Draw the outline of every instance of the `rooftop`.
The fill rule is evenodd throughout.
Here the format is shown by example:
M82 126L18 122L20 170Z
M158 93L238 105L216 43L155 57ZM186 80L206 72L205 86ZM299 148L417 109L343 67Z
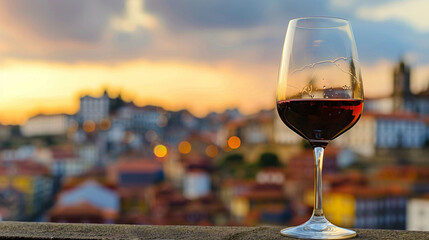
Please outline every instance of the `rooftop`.
M237 240L244 239L248 240L281 239L292 239L281 236L279 232L283 227L266 226L256 227L212 227L190 226L153 226L131 225L80 224L64 224L42 223L4 222L0 222L1 234L0 239L165 239L186 239L190 240L195 239L214 239ZM422 239L428 239L429 232L421 232L390 230L374 230L356 229L358 235L355 239L411 239L415 240Z

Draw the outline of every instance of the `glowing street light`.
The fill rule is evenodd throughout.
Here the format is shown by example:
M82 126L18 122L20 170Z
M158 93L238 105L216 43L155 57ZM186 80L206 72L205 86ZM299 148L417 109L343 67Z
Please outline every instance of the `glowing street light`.
M216 157L218 153L218 149L217 146L213 145L209 145L209 147L208 145L205 151L207 155L208 156L212 158Z
M228 146L232 149L236 149L240 147L241 143L241 141L239 137L235 136L231 136L228 140L227 142Z
M153 152L157 157L162 158L166 156L167 154L167 147L161 144L159 144L154 147Z
M178 145L178 149L181 154L186 154L190 153L192 148L191 144L187 141L183 141Z
M95 131L96 127L96 126L95 122L91 120L88 120L84 122L82 128L83 126L83 130L87 133L90 133Z

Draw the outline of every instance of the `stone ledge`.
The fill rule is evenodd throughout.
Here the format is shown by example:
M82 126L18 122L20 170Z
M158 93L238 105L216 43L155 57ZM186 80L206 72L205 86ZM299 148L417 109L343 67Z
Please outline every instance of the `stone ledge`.
M161 240L184 239L188 240L197 239L213 239L236 240L244 239L249 240L282 239L280 240L291 239L278 234L282 227L267 226L255 227L211 227L189 226L152 226L130 225L81 224L34 223L14 222L0 222L0 239L156 239ZM381 230L357 229L358 236L353 239L429 239L429 232L402 231L394 230Z

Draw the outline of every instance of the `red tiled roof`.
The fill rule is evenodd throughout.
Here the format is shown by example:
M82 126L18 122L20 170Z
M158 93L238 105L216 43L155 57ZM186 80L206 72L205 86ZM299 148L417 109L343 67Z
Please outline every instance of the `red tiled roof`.
M0 166L0 174L5 174L24 175L47 175L51 172L50 171L46 166L36 162L30 159L25 159L27 160L12 161L10 166Z
M429 180L429 167L415 166L387 166L378 170L378 171L374 176L375 179L394 180L394 179L399 180L401 179L406 180L418 181L425 180Z
M117 189L119 196L122 198L132 198L137 197L141 199L144 199L146 195L145 191L146 189L147 188L139 187L121 187Z
M59 146L51 147L50 149L52 153L52 156L54 160L60 160L77 158L77 156L74 152L73 146L69 145L62 145L64 146Z
M342 186L337 188L333 188L328 192L333 193L342 193L354 195L355 197L362 198L377 198L386 196L401 195L406 195L410 192L405 189L398 186L377 187L365 186L352 186L348 185L350 186Z
M409 112L402 112L388 113L368 112L364 112L362 116L365 117L372 117L380 119L389 119L406 120L421 121L422 119L418 114Z
M50 212L50 214L49 212L50 217L59 216L86 216L90 215L97 216L101 216L103 215L102 210L91 204L87 202L82 202L74 205L64 206L54 206Z
M275 200L286 199L285 195L281 192L273 190L269 190L271 191L252 191L239 195L245 197L251 200L268 200L266 201Z
M114 168L118 171L137 172L150 172L157 171L163 168L161 163L157 161L145 160L132 160L126 159L128 160L123 160L111 166Z

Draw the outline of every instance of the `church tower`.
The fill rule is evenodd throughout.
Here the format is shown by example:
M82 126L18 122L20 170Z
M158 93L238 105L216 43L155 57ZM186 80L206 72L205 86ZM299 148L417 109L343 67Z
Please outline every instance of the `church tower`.
M399 64L395 67L393 75L393 110L396 112L400 112L405 110L407 102L411 101L412 95L410 88L410 68L402 59Z

